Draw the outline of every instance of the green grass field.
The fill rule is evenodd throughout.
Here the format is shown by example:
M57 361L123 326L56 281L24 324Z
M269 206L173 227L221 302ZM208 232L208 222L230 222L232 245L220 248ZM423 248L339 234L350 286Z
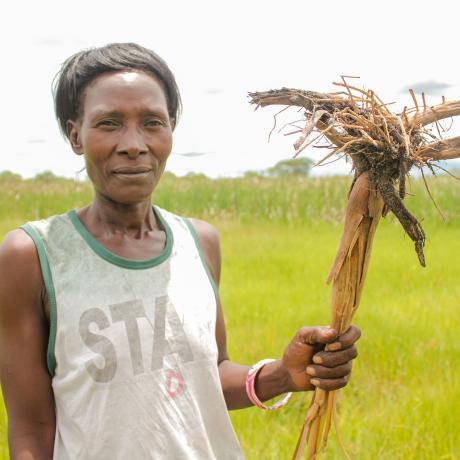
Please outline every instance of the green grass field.
M420 268L411 242L392 217L385 219L378 229L369 273L361 305L354 322L364 331L351 383L343 392L339 408L341 437L353 459L412 459L443 460L460 459L460 281L460 185L452 179L442 177L431 183L433 193L446 218L445 222L440 218L419 181L413 181L412 194L406 203L422 221L428 236L426 247L427 269ZM324 282L337 247L349 178L282 181L257 178L211 181L201 177L182 179L166 177L154 199L158 204L177 213L205 218L215 224L220 231L223 260L221 295L226 315L229 352L232 359L249 365L265 357L278 357L296 330L303 325L328 324L330 288ZM291 458L311 394L296 394L285 409L275 413L266 413L256 408L232 412L231 417L248 460ZM81 206L91 199L91 191L88 185L69 181L0 181L0 237L23 222ZM5 413L0 403L0 459L7 459ZM338 446L336 436L332 433L325 459L345 459Z

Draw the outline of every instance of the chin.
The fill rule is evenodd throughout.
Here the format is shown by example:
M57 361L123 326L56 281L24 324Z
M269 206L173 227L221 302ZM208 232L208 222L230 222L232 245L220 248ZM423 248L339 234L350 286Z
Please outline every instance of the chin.
M118 188L118 189L106 194L106 197L112 201L124 205L131 205L141 203L146 201L150 201L153 193L154 187L150 186L148 187L131 187L127 186Z

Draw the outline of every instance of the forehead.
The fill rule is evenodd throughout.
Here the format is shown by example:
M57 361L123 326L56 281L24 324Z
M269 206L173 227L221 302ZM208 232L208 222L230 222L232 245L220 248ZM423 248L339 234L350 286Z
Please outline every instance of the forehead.
M105 73L95 78L85 89L83 103L84 114L94 111L119 110L125 108L149 108L154 109L162 108L167 111L167 101L163 87L155 77L142 71L122 71L118 72Z

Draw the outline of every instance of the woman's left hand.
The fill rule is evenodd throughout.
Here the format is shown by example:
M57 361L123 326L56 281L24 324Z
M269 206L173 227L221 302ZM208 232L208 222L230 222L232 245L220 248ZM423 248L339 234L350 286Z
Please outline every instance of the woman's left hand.
M352 365L352 361L357 355L355 344L361 334L357 327L351 326L345 333L337 337L337 331L327 327L305 327L300 329L285 350L282 360L282 364L288 374L292 391L299 391L312 390L317 387L326 390L334 390L344 387L347 383L350 377ZM325 349L327 344L327 352Z

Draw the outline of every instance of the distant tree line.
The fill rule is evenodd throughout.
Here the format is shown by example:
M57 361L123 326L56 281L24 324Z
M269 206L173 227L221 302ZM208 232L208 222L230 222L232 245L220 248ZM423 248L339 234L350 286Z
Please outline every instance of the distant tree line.
M244 177L250 178L254 177L275 178L292 176L301 177L306 177L310 175L313 164L312 160L304 157L281 160L273 166L262 170L249 170L244 173ZM56 175L52 172L48 170L37 174L33 179L43 182L49 182L59 180L70 180ZM13 181L19 181L23 179L20 174L5 170L0 172L0 182ZM449 172L459 175L460 173L459 163L456 163L448 165L442 164ZM208 178L205 174L201 173L191 172L185 176L189 178ZM165 172L165 176L175 177L175 174L171 172Z
M67 180L66 178L59 176L55 175L52 171L47 170L39 173L34 176L33 180L36 180L45 182L49 182L59 180ZM22 176L19 174L6 170L4 171L0 171L0 182L15 181L19 181L23 180Z
M245 173L245 177L261 176L268 177L273 177L292 176L290 175L299 176L303 176L305 177L309 175L313 164L311 159L303 157L298 158L294 158L280 161L273 166L265 170L259 171L248 171Z
M283 160L273 166L261 171L249 171L245 173L245 177L263 176L264 177L277 177L290 175L303 176L308 176L312 166L312 161L307 158L297 158L293 159ZM37 174L33 179L45 182L63 179L48 170ZM21 175L8 171L0 171L0 182L22 180ZM186 176L193 177L205 177L205 174L191 172ZM168 171L168 175L173 176L174 174Z

